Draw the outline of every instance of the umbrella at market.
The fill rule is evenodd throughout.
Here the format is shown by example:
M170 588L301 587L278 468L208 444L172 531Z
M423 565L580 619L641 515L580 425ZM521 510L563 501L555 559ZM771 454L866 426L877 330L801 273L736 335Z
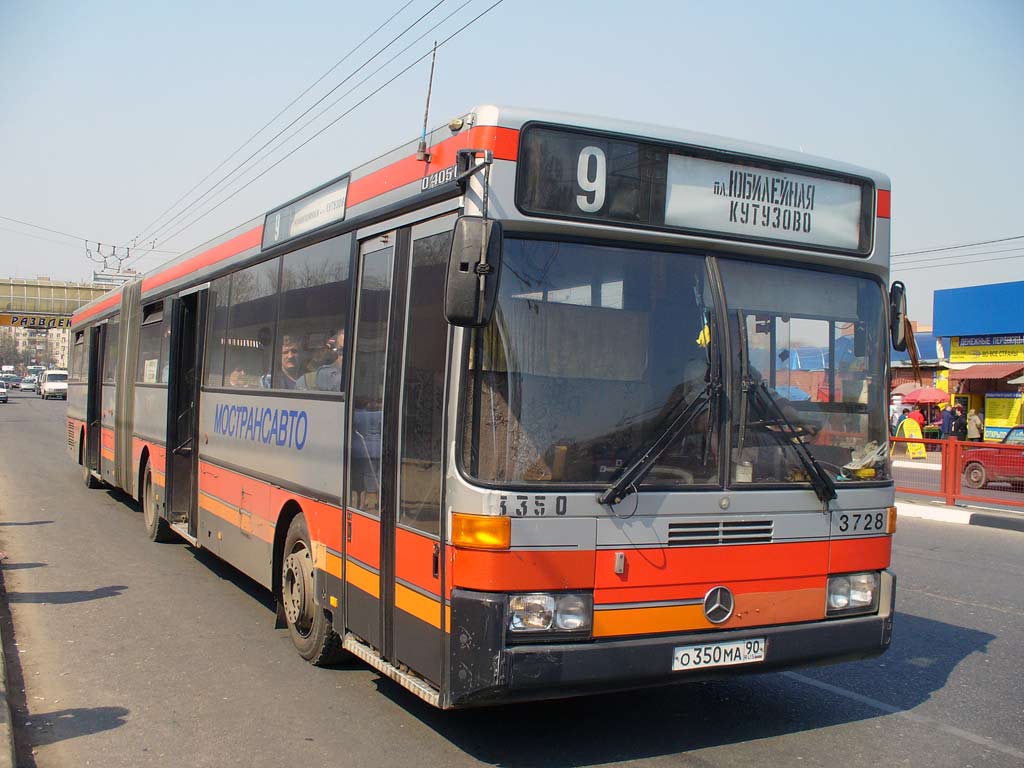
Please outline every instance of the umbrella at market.
M902 403L936 404L950 401L950 393L940 389L932 387L925 387L916 389L904 395Z
M921 384L914 382L906 382L893 388L891 394L896 395L905 395L917 389L921 388Z

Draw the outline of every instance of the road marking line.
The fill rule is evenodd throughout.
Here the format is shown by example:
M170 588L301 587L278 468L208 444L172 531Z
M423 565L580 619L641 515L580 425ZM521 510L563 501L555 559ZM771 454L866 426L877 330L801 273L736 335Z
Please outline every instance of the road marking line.
M951 735L1019 759L1024 759L1024 752L1013 747L1001 744L987 737L945 724L919 714L901 709L872 698L793 672L783 672L782 674L791 679L835 694L871 707L883 712L901 717L916 723L932 727Z

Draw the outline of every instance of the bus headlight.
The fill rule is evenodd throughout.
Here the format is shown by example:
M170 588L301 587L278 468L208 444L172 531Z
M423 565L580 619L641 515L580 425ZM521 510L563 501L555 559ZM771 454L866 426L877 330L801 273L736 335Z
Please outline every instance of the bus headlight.
M827 615L846 615L860 613L872 613L877 609L879 590L879 572L866 572L829 577L827 591Z
M593 618L593 604L592 595L585 593L530 593L509 596L508 606L509 619L508 628L511 633L564 633L583 634L591 632Z

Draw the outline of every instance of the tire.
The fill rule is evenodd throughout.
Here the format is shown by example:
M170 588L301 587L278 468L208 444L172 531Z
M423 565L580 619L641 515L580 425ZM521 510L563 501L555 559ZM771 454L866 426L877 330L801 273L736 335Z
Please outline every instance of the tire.
M160 516L156 501L151 466L147 462L143 483L142 503L143 513L143 519L147 535L153 542L164 543L172 541L176 538L166 519Z
M292 519L287 532L282 559L281 592L279 599L291 639L300 656L314 665L323 666L337 662L342 655L341 638L334 630L327 614L314 600L314 566L307 525L303 515L299 514Z
M983 465L977 462L971 462L965 467L963 477L963 483L968 487L974 489L981 489L986 487L988 482L987 473Z

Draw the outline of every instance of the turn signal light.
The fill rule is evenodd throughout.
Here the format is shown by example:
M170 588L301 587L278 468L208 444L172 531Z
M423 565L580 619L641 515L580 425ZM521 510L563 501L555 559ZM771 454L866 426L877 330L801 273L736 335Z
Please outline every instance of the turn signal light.
M506 550L510 548L511 538L511 519L503 516L484 516L459 513L453 513L451 523L451 534L452 544L456 547L471 549Z
M895 533L897 528L897 507L892 506L887 508L886 521L886 528L885 526L886 533L891 534Z

